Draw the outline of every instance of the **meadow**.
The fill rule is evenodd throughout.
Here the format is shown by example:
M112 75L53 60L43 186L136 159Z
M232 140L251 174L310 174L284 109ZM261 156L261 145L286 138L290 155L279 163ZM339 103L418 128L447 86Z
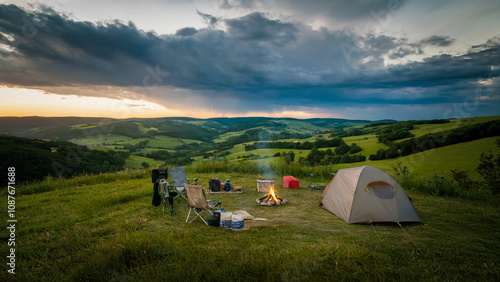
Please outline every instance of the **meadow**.
M245 210L255 217L268 219L264 221L245 220L245 229L237 231L207 226L198 220L190 224L184 223L188 212L186 200L175 200L175 215L163 214L161 208L152 206L152 187L149 170L136 170L123 173L76 177L68 180L48 179L40 183L18 187L19 195L16 199L17 229L16 261L16 279L33 281L44 280L109 281L144 280L192 281L293 281L356 280L385 281L389 280L494 281L500 278L499 204L427 195L405 187L423 223L419 224L365 224L350 225L318 206L323 191L306 189L307 183L318 179L301 179L301 189L282 189L282 177L274 177L278 195L289 200L288 205L276 207L263 207L256 204L255 199L264 193L255 191L257 175L236 173L197 173L188 169L188 177L199 177L199 183L207 185L210 178L231 179L235 185L243 186L244 194L220 194L225 211ZM0 275L2 282L13 277L4 270ZM8 252L7 244L3 243L0 248L4 255ZM6 201L2 201L0 208L6 210ZM2 239L6 240L8 234L2 232ZM0 230L6 230L4 220Z
M189 224L185 223L188 210L186 200L175 200L175 215L163 214L161 207L152 207L151 169L127 169L121 172L90 175L78 175L68 179L49 177L42 181L19 185L16 190L16 278L20 280L121 281L133 280L214 281L334 281L342 280L399 281L415 280L495 281L500 278L498 258L500 254L500 203L498 195L491 195L485 189L463 190L452 178L451 169L466 170L473 181L482 181L476 169L481 153L498 154L497 137L490 137L433 149L399 158L322 166L303 165L297 161L301 157L306 157L310 150L294 150L296 160L288 166L281 157L272 157L285 149L261 149L246 151L243 144L236 144L224 160L208 161L199 156L186 169L189 178L199 177L199 183L207 187L210 178L228 179L243 187L243 194L216 194L208 197L221 196L225 211L245 210L255 217L268 219L263 221L246 220L244 230L234 230L207 226L198 220ZM338 169L364 165L371 165L392 174L405 189L423 222L419 224L348 224L319 206L322 191L308 189L308 183L327 185ZM149 139L148 146L135 153L148 153L162 147L173 151L176 146L200 141L158 135L154 138L131 138L116 134L107 137L116 144L95 148L120 150L124 145L134 145ZM287 206L263 207L255 203L255 199L263 195L255 190L259 173L276 182L278 195L289 200ZM449 123L416 125L412 132L417 136L499 118L497 117L453 120ZM348 145L355 143L362 148L361 154L368 156L388 146L378 142L376 134L343 137ZM165 162L134 155L125 160L128 167L141 168L143 161L155 168ZM9 254L7 220L0 222L0 252ZM282 189L282 175L293 175L301 181L300 189ZM289 124L297 130L318 129L294 120ZM398 165L409 168L408 176L398 175L394 167ZM4 270L0 275L0 282L13 277ZM215 142L220 142L238 134L228 133ZM142 133L155 128L138 124ZM7 200L0 202L0 209L7 211ZM6 199L7 191L1 190L2 197ZM306 140L314 143L316 136Z

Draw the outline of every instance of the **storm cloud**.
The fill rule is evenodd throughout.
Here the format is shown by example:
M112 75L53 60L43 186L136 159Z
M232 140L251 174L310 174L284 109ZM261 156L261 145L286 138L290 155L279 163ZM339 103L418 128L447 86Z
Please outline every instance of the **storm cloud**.
M471 47L466 54L445 54L429 56L418 60L388 64L388 60L395 60L414 55L425 55L425 47L446 48L456 43L455 39L445 35L434 35L411 43L407 38L373 33L357 33L345 28L332 29L324 27L316 29L290 19L282 19L260 12L251 12L243 16L224 19L197 11L207 24L206 28L185 27L172 34L164 34L138 29L134 23L118 21L96 22L79 21L45 6L35 10L27 10L14 5L0 5L0 72L0 83L13 87L39 88L53 93L86 95L84 89L104 89L108 87L118 91L88 91L88 95L121 98L133 95L171 107L180 108L193 101L200 107L216 107L221 104L230 105L233 112L246 112L278 109L286 99L287 107L297 109L336 106L349 107L362 104L381 105L427 105L459 102L472 93L481 79L492 79L488 92L498 91L496 82L500 71L500 50L500 40L493 38L483 44ZM252 9L265 5L256 1L221 1L220 5L226 8ZM387 1L372 1L367 11L383 8ZM294 7L309 9L300 1L288 1ZM316 13L327 3L317 2ZM350 18L357 18L355 12L346 11ZM356 11L359 17L365 12ZM335 2L337 6L346 2Z

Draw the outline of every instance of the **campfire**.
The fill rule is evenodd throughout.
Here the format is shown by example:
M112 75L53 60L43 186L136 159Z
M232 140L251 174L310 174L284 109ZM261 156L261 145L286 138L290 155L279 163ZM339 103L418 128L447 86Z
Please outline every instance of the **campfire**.
M285 205L288 201L276 195L274 187L274 183L273 185L272 183L269 189L269 193L257 199L256 200L257 203L261 205L273 206L274 205Z

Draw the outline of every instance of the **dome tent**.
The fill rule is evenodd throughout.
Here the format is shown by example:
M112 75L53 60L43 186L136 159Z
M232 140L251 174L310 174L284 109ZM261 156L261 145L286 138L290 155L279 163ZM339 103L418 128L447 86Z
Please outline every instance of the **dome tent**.
M383 222L421 222L421 221L406 193L400 185L387 173L379 169L369 166L361 166L352 168L340 169L324 191L320 204L320 206L331 212L339 217L349 224L358 223Z

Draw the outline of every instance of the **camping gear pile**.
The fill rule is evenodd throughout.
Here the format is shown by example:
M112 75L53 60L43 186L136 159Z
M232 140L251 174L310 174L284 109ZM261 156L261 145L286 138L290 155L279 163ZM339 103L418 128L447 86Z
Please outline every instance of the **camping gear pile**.
M210 179L208 184L209 189L209 193L230 193L235 192L233 193L238 193L242 192L242 187L233 185L232 181L228 178L225 182L221 182L220 179L216 178L211 178L213 179Z
M349 224L381 222L421 222L421 221L409 198L401 186L387 173L379 169L369 166L361 166L352 168L340 169L323 191L320 206L334 214ZM201 185L189 184L186 178L184 168L167 169L173 182L167 182L167 170L163 168L153 169L152 180L154 184L153 206L170 204L171 208L170 213L174 215L174 199L181 196L188 201L189 213L185 222L192 222L199 217L204 223L211 226L236 229L244 229L244 219L253 219L253 217L244 211L237 213L225 212L222 208L221 197L209 200L205 195L210 192L216 193L235 192L237 189L228 178L224 183L217 178L209 179L209 192ZM256 199L257 204L266 206L285 205L288 201L277 195L274 186L274 180L258 179L257 184L257 192L267 192L267 194ZM284 176L283 181L283 188L299 188L299 180L291 176ZM206 220L201 216L206 210L210 215ZM322 186L309 184L310 189ZM191 213L195 214L194 218L189 221ZM183 183L182 187L179 183Z

